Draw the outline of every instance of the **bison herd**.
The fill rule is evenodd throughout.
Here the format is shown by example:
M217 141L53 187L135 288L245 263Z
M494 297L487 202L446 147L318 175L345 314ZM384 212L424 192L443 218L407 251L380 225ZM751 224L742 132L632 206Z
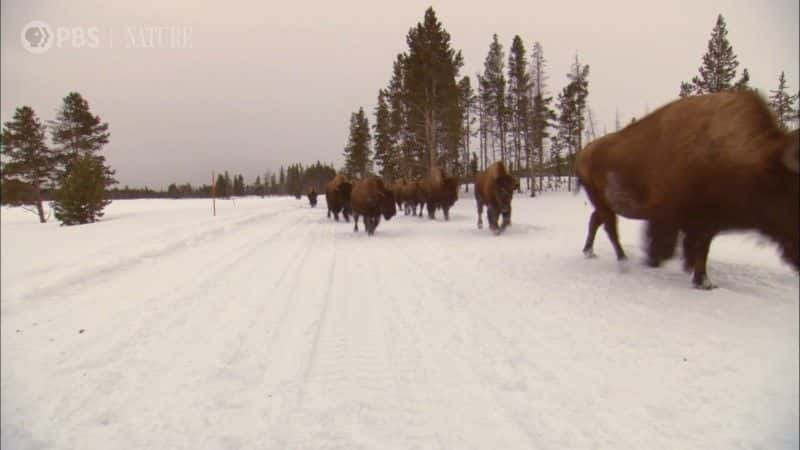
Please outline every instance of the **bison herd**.
M788 132L782 128L762 98L754 92L723 92L680 99L666 105L623 129L592 141L579 152L576 159L577 176L594 209L590 217L583 253L588 258L594 258L593 244L598 227L603 226L619 260L627 259L617 233L617 215L646 221L645 231L647 264L655 267L674 256L680 241L685 270L691 273L695 288L708 289L715 287L706 273L706 262L712 240L719 233L735 230L755 230L777 243L785 261L800 270L800 131ZM368 234L373 235L381 217L389 221L400 208L405 215L422 216L425 209L432 220L440 208L446 221L458 195L458 180L435 167L420 180L398 180L388 185L375 176L352 182L340 174L328 183L325 190L329 216L338 221L340 212L346 221L353 215L355 232L361 216ZM511 200L519 184L500 161L475 176L474 192L478 214L477 227L482 228L484 207L491 232L500 235L511 223ZM316 202L316 191L308 194L313 207Z

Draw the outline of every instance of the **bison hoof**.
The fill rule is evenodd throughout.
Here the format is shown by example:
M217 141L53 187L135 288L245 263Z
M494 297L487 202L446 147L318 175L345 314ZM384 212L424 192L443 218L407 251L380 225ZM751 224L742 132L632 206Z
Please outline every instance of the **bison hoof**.
M694 279L693 284L694 288L702 290L711 290L718 287L712 283L707 276L704 275L700 280Z
M585 249L584 251L583 249L583 254L586 259L592 259L597 258L597 256L593 250L594 249Z

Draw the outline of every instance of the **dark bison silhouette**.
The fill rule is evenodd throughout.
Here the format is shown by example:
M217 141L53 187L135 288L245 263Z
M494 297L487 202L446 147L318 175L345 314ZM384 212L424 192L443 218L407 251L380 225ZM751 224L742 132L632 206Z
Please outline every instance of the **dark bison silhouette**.
M388 221L395 215L396 211L395 201L393 192L385 186L381 179L374 177L369 177L354 183L351 198L351 202L354 220L354 231L358 231L358 220L360 216L363 216L364 225L368 235L373 235L380 221L381 214Z
M435 219L435 209L442 208L445 220L449 220L449 210L458 198L458 179L455 177L446 176L442 170L437 167L433 167L421 182L419 187L430 219Z
M480 172L476 175L474 193L477 204L478 216L477 225L479 229L483 226L482 218L484 205L487 207L487 220L492 231L497 235L510 225L511 213L511 202L513 193L519 186L517 181L507 172L503 162L495 162L484 171ZM498 219L501 214L503 219L502 224L498 226Z
M798 245L800 229L799 212L800 205L798 163L800 140L797 129L791 134L782 129L762 98L753 92L725 92L678 99L623 129L591 142L577 155L577 175L595 209L590 218L584 253L588 257L594 257L593 244L598 227L603 224L619 260L626 257L618 239L616 215L647 221L645 237L648 264L655 267L674 255L679 236L683 237L682 245L685 271L693 271L693 286L704 289L714 288L706 272L707 257L712 239L720 232L731 230L756 230L777 243L785 260L797 269L800 264Z
M340 211L343 215L345 221L349 222L349 218L351 210L350 200L352 185L343 175L339 174L326 184L326 200L328 209L327 216L329 219L332 213L335 220L338 221Z
M307 195L309 200L310 205L312 208L316 206L317 202L317 197L318 195L315 189L313 187L308 191Z

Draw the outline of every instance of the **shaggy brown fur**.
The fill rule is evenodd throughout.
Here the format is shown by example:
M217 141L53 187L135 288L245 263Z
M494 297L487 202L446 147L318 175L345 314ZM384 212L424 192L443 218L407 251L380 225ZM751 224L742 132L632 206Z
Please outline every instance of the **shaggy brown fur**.
M422 217L422 206L424 203L424 199L421 190L420 181L413 181L403 184L401 195L404 203L404 211L405 215L417 216L417 208L419 205L419 216Z
M317 198L318 194L314 188L311 188L307 194L309 201L311 207L315 207L317 203Z
M425 178L420 182L420 190L428 211L428 215L430 219L435 219L435 212L437 208L441 208L444 214L445 220L449 220L449 210L458 198L458 178L446 176L442 170L437 167L433 167Z
M354 231L358 231L358 222L359 216L364 216L364 225L368 235L373 235L382 215L386 220L390 220L396 213L396 209L394 195L391 190L386 187L380 178L374 177L370 177L365 179L355 182L352 192L351 201L354 220Z
M400 178L391 183L390 188L394 196L397 208L402 208L404 200L403 194L403 190L407 182L404 179Z
M800 177L798 173L798 155L800 144L797 130L789 134L780 128L766 104L757 94L749 92L726 92L685 98L672 102L622 130L603 137L587 145L577 156L577 174L596 210L591 215L584 252L587 257L593 257L593 241L599 225L603 224L619 259L626 258L617 235L616 214L647 221L647 243L648 263L654 267L673 256L679 234L683 234L684 268L693 272L693 283L697 288L714 288L706 273L706 261L711 241L717 233L728 230L757 230L778 244L786 261L798 268L800 261L798 246L800 227Z
M327 215L329 219L332 213L336 221L338 221L340 211L343 215L345 220L349 222L349 216L351 211L350 200L352 185L343 175L339 174L334 179L327 183L326 188L326 198L328 209Z
M511 202L513 193L519 186L515 179L507 173L505 166L502 162L495 162L484 171L477 173L474 192L478 211L478 220L477 225L479 229L483 226L482 218L484 205L487 207L487 218L491 230L496 234L501 233L510 224L511 210ZM501 214L503 219L502 225L498 226L498 219Z

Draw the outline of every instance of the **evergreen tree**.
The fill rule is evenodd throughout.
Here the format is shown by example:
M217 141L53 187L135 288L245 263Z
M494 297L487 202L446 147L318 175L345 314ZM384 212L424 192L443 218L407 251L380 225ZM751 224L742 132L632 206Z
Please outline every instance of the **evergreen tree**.
M176 183L172 183L168 186L167 193L170 198L177 199L180 197L180 192Z
M284 168L283 166L280 167L279 176L279 182L277 192L277 194L282 195L286 194L286 177L285 173Z
M16 109L13 119L3 125L0 153L6 160L2 165L2 181L4 186L15 183L23 184L22 190L28 191L32 194L31 198L21 198L22 203L33 203L36 207L40 223L46 223L43 206L42 189L43 185L54 176L57 161L56 154L45 145L45 127L36 116L32 108L25 105Z
M106 185L107 175L107 169L103 164L102 160L85 151L71 160L69 169L61 180L61 185L55 193L54 204L54 216L64 225L73 225L94 222L103 216L103 210L111 201L107 199Z
M399 174L409 179L420 176L423 172L422 168L423 164L419 159L423 147L417 142L413 140L407 118L406 95L404 84L404 76L405 54L398 54L393 65L392 77L386 90L389 113L389 136L393 146L393 151L398 157L397 167Z
M222 174L218 174L217 179L215 185L215 196L221 198L225 198L229 196L227 184L225 176Z
M447 157L456 154L461 137L461 113L459 107L459 90L457 84L460 69L464 63L461 53L452 49L449 34L437 18L433 8L428 8L425 13L424 21L409 31L406 38L408 53L402 57L403 91L403 100L406 117L406 128L409 135L409 142L418 142L419 161L427 161L427 166L431 167L440 163L450 163ZM447 155L445 158L439 158L440 148Z
M254 182L252 192L254 195L258 195L263 198L264 195L263 188L260 175L259 174Z
M549 129L557 117L551 106L553 98L547 95L546 83L547 79L546 70L546 60L543 53L543 48L539 42L535 42L531 56L531 85L532 107L530 125L531 152L538 158L539 176L538 190L542 191L543 187L544 148L546 139L550 137ZM529 177L534 178L534 172L531 166ZM535 196L534 189L531 189L531 196Z
M498 40L498 36L494 34L490 48L484 63L484 72L482 78L487 101L486 105L486 114L492 118L494 126L491 133L493 154L494 160L495 142L500 144L500 160L506 162L507 158L506 151L506 134L507 128L506 119L507 115L506 92L506 81L504 73L504 55L502 47Z
M277 192L278 181L276 176L277 175L273 173L270 177L271 182L270 185L270 195L275 195Z
M351 114L349 137L347 145L344 150L345 162L345 166L344 171L351 177L360 178L364 178L371 172L370 149L370 145L371 139L368 120L364 113L363 108L359 108L358 112Z
M476 95L472 87L469 76L464 76L459 82L460 99L462 118L462 139L460 144L461 148L461 163L458 165L463 168L463 172L458 175L470 176L470 139L473 135L473 126L475 119L472 114L476 106L477 100ZM465 189L468 189L468 184L465 184Z
M728 41L726 23L721 13L717 19L707 46L707 50L702 59L702 64L699 69L699 76L693 77L690 83L682 82L679 95L683 97L690 95L698 95L719 92L737 87L742 88L746 87L750 76L745 69L742 77L737 83L733 83L739 63L731 45Z
M54 121L50 121L51 137L56 149L60 164L59 176L61 185L55 199L55 209L61 212L55 216L64 218L62 224L85 223L87 222L72 222L76 219L92 222L103 216L102 210L108 203L105 199L105 189L117 183L113 176L115 171L106 165L105 157L98 153L109 140L108 124L101 121L100 117L92 114L87 101L79 93L73 92L65 97ZM102 172L103 187L100 200L94 190L94 185L86 186L86 191L66 186L66 177L74 184L85 178L88 183L93 183L97 168ZM81 159L81 174L71 174L72 167ZM75 199L67 197L70 195L78 195ZM79 208L81 211L72 211L71 208ZM81 199L89 203L80 204ZM92 158L92 162L85 161Z
M396 147L392 139L390 111L387 101L388 94L386 90L380 89L378 96L378 102L375 111L374 135L375 139L374 150L374 160L380 167L380 174L384 180L389 181L396 179L399 173L399 156L396 151Z
M63 100L62 107L58 110L56 119L49 122L52 140L62 158L62 162L67 165L70 159L76 158L80 153L97 154L109 140L108 124L102 122L99 116L92 115L88 103L79 93L71 92Z
M798 100L800 93L795 95L791 95L786 92L788 87L786 83L784 71L782 71L779 77L779 82L777 90L770 90L771 94L769 98L769 104L773 110L781 126L787 130L798 120L798 109L794 105Z
M531 82L525 49L521 38L517 34L513 39L509 55L508 72L508 107L510 114L511 133L512 137L510 149L515 161L515 167L520 170L523 151L525 152L527 169L531 167L531 148L529 144L530 118L530 100L529 93ZM530 189L530 178L527 185Z

